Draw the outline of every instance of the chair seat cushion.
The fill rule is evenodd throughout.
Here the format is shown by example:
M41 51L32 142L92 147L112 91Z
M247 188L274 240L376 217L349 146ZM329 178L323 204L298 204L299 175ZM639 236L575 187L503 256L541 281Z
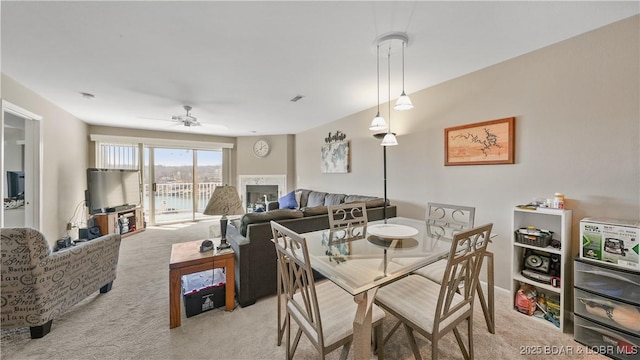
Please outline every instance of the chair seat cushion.
M358 304L354 303L354 297L330 281L323 281L320 283L316 283L316 292L318 299L318 304L323 327L324 345L329 346L353 334L353 324ZM384 311L375 305L373 305L372 324L383 319L385 315ZM288 305L289 310L293 312L293 317L302 319L302 317L294 306ZM298 302L302 301L300 292L293 296Z
M417 274L437 283L441 283L443 279L445 270L446 270L447 261L445 258L434 263L414 271L414 274Z
M385 286L379 289L376 296L376 302L383 305L399 315L431 333L433 333L434 323L436 308L441 285L419 275L409 275L409 276ZM440 330L446 327L452 322L451 319L456 319L465 312L471 310L470 305L466 304L449 317L440 323ZM462 296L456 293L452 303L452 307L463 300Z
M441 284L444 277L444 273L446 269L447 259L442 259L434 263L419 269L413 272L413 273L424 277L439 284ZM459 286L461 289L464 285L464 281L462 281ZM462 271L462 267L457 267L458 273Z

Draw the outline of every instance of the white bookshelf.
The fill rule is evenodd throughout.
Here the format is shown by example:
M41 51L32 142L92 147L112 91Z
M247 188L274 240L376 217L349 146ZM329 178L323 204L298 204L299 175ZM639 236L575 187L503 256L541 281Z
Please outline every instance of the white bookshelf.
M547 298L559 298L560 315L559 320L560 325L559 329L548 320L533 316L538 320L548 324L550 328L565 332L570 310L569 304L571 284L571 265L573 260L571 254L571 210L549 209L540 208L533 210L514 208L512 228L511 289L512 298L515 302L515 296L522 283L530 284L535 287L538 293L544 292ZM545 252L549 257L550 261L557 259L560 263L560 284L558 288L550 283L531 279L524 276L520 273L524 268L524 255L528 249ZM540 247L521 243L516 241L515 231L526 226L532 226L538 229L553 231L552 239L559 241L560 247ZM518 311L514 304L514 311Z

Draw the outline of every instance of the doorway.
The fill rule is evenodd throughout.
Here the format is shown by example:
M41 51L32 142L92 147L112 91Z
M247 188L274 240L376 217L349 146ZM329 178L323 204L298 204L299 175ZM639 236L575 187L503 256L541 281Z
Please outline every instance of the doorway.
M222 150L205 150L173 148L145 147L143 155L144 159L144 203L148 224L163 224L190 221L206 218L203 212L215 187L222 184Z
M40 230L40 222L42 217L40 204L41 188L42 140L40 130L42 117L2 99L2 124L0 128L3 144L0 155L2 160L0 168L1 179L0 183L5 205L0 209L0 227L28 227Z

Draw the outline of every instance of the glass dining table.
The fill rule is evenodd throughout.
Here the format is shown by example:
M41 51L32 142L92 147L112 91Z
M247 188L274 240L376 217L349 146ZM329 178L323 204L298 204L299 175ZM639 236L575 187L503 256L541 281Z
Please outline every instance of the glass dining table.
M355 359L369 359L371 355L371 323L373 302L378 288L405 276L413 271L447 257L451 246L451 241L428 235L425 221L400 217L395 217L390 219L370 222L363 226L344 229L316 231L300 234L306 238L312 268L353 296L358 307L354 321L353 343Z

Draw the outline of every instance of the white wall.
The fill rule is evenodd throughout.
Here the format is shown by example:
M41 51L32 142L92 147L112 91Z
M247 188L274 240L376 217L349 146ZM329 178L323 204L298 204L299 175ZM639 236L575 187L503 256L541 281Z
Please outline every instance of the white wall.
M66 233L66 224L73 215L75 207L84 200L84 190L86 186L87 148L87 125L73 116L2 73L1 93L2 98L18 106L43 117L41 128L43 139L43 190L41 202L43 216L40 230L52 245L60 237Z
M573 210L572 238L577 252L579 220L587 215L640 220L640 110L639 37L640 15L628 19L410 95L416 108L403 112L393 111L392 130L398 134L399 146L388 148L388 190L391 201L398 206L399 216L423 219L427 201L476 206L476 224L494 222L494 232L500 235L489 248L496 254L496 285L508 289L512 210L515 205L526 203L537 197L551 197L557 191L567 196L566 208ZM371 109L296 135L296 155L297 187L344 193L383 196L382 149L367 128L376 111ZM444 166L444 128L512 116L516 117L516 161L515 165ZM325 135L336 130L346 133L351 143L351 172L347 174L320 174L320 151Z

